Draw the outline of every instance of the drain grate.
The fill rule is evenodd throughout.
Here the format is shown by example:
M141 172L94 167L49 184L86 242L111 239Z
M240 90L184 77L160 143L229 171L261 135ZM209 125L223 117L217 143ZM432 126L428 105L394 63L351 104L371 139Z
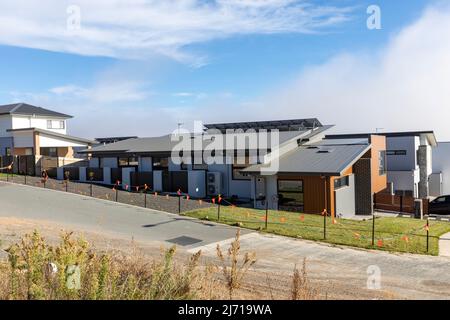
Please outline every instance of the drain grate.
M200 242L202 242L202 240L186 236L181 236L179 237L167 240L165 241L172 243L183 246L186 246L194 244Z

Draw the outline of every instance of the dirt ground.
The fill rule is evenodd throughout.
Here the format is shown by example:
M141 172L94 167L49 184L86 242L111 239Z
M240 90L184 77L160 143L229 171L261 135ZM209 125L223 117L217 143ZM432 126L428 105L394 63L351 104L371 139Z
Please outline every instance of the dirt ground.
M234 299L290 299L292 282L292 270L278 269L269 267L263 263L258 265L258 260L247 275L243 285L236 293ZM375 291L357 287L350 281L342 281L338 279L325 279L318 274L308 271L308 262L306 261L307 276L312 290L317 293L316 297L322 299L396 299L401 298L388 291L379 290ZM0 249L7 249L11 244L20 240L22 236L37 229L50 243L58 243L60 234L73 231L65 229L60 225L47 221L41 221L8 217L0 217ZM146 258L153 259L159 256L167 245L161 242L145 243L136 242L132 239L125 239L117 238L117 235L91 232L74 232L74 236L82 236L94 246L95 250L120 252L128 254L137 248ZM216 257L212 254L205 254L203 258L202 265L212 264L217 266L217 280L221 281L221 274ZM180 248L177 254L178 261L185 261L192 254ZM228 248L225 244L221 246L224 251ZM227 295L224 291L222 298L226 299ZM6 257L4 251L2 257Z

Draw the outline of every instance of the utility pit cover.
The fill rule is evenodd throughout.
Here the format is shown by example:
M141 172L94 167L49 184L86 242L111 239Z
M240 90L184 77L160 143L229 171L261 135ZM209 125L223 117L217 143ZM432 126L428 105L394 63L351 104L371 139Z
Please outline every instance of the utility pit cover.
M202 241L202 240L186 236L181 236L179 237L167 240L165 241L172 243L183 246L186 246L194 244Z

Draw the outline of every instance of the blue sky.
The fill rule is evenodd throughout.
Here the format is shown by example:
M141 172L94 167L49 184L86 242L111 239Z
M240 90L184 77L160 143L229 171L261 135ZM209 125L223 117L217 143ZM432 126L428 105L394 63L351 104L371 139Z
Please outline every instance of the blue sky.
M232 6L221 7L221 1L175 1L174 8L158 6L148 9L149 18L155 22L147 26L145 17L132 10L115 26L109 25L121 14L112 8L89 7L89 2L78 1L81 14L80 27L92 33L69 35L56 29L65 24L69 2L61 1L56 6L53 0L44 1L39 15L24 1L6 1L0 5L0 25L15 22L18 30L8 36L0 35L0 71L0 103L23 101L67 112L75 116L69 127L71 133L90 137L121 134L154 135L172 131L177 122L189 123L194 120L215 121L234 121L293 118L322 115L322 122L330 122L347 131L351 128L350 122L328 115L337 111L329 105L316 115L314 106L289 92L296 85L303 85L299 89L304 90L317 79L308 79L308 75L334 70L331 76L342 73L340 69L332 69L338 59L344 59L343 66L351 61L347 69L355 71L348 78L357 82L355 73L362 68L374 69L377 61L383 61L402 33L420 22L429 7L441 3L422 0L355 1L351 0L329 1L268 0L266 7L243 7L235 0ZM375 3L381 8L382 30L370 30L366 27L367 7ZM376 127L387 127L391 129L416 129L419 122L411 122L412 128L381 120L377 123L367 121L356 129L369 132ZM220 9L225 10L233 19L226 21L213 15ZM314 94L321 96L326 93L339 95L335 86ZM175 12L172 24L165 25L170 11ZM305 4L304 11L300 14L293 7ZM196 6L203 4L216 5L203 10ZM130 1L137 6L142 6L142 1ZM355 101L355 106L362 106L360 99ZM117 33L110 32L109 28L117 28ZM324 105L333 99L323 101ZM394 97L398 107L398 97Z

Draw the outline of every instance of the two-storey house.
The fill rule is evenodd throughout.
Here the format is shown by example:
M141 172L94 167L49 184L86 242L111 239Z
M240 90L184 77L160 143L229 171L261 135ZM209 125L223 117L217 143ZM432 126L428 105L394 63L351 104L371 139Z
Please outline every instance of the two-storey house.
M0 105L0 156L13 156L27 155L74 158L74 148L81 147L89 147L93 142L90 140L67 135L67 122L72 116L43 108L23 103L15 103L17 104Z

